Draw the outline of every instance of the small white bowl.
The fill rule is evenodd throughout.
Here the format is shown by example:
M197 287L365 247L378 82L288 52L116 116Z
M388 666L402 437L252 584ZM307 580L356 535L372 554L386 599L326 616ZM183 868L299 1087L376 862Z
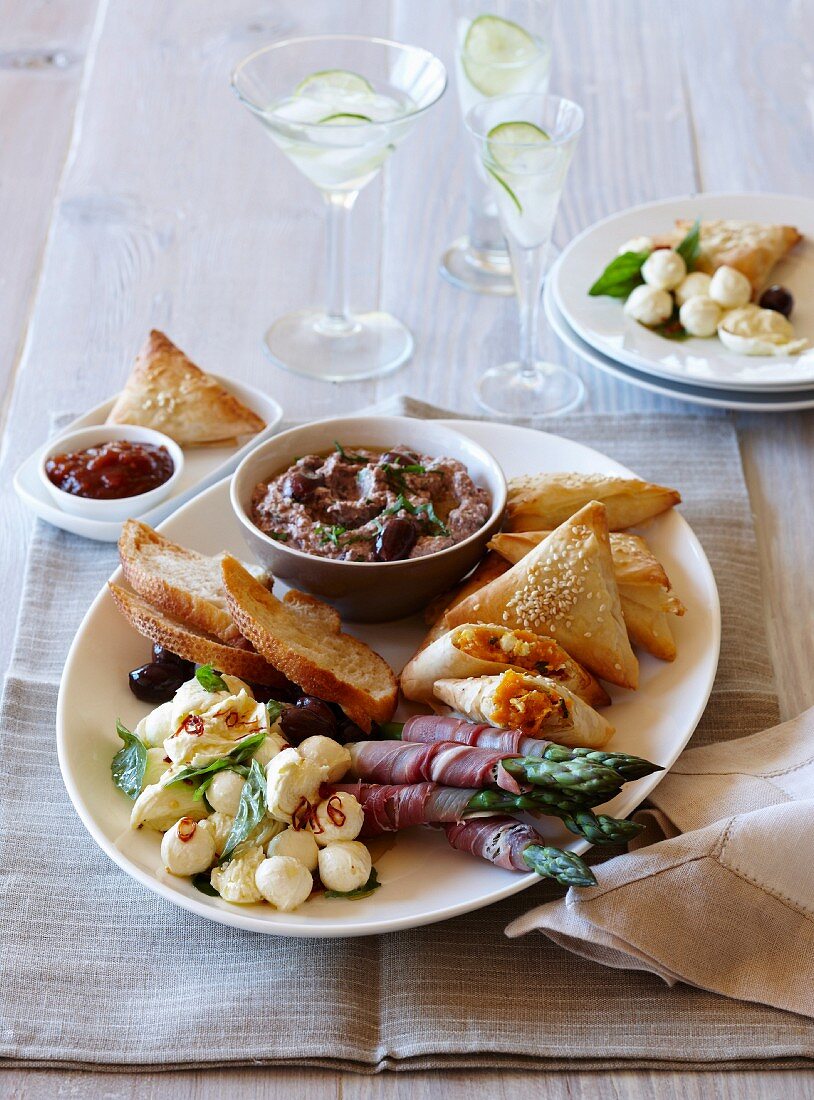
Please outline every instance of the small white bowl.
M183 471L184 457L181 447L169 437L157 431L139 426L114 424L93 426L74 430L51 440L44 449L39 464L39 477L50 496L61 510L77 516L98 520L121 521L144 514L171 494ZM172 475L166 482L147 492L127 497L102 500L79 496L63 491L50 481L45 470L47 461L54 455L82 451L92 446L118 440L146 443L165 447L170 454L174 467Z
M433 421L401 417L367 417L361 416L318 421L285 431L259 445L242 460L231 480L231 501L245 540L259 561L274 575L294 587L327 600L346 618L359 622L384 622L414 613L469 572L484 554L487 543L499 528L507 498L506 480L497 461L485 448L451 428ZM251 515L253 491L258 483L282 472L300 455L329 453L337 439L350 448L364 446L387 450L401 443L423 455L448 456L463 462L476 484L489 491L492 510L483 527L454 546L426 556L389 562L351 562L311 555L274 540L255 526Z

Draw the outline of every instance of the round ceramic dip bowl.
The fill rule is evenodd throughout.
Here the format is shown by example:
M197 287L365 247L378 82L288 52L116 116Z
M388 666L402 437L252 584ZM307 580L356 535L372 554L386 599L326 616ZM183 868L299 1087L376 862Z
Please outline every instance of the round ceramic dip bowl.
M345 619L360 622L379 622L404 617L425 607L427 603L463 578L481 558L489 540L499 528L506 503L506 482L499 464L486 449L455 430L433 422L404 417L345 417L329 419L290 429L261 444L242 460L231 481L231 502L249 548L267 570L290 586L329 601ZM432 554L390 562L354 562L316 556L294 548L263 533L252 520L252 498L256 486L284 472L296 459L309 454L329 454L338 440L348 451L361 447L385 451L400 445L425 456L454 458L465 465L474 483L488 491L492 508L484 525L463 541Z

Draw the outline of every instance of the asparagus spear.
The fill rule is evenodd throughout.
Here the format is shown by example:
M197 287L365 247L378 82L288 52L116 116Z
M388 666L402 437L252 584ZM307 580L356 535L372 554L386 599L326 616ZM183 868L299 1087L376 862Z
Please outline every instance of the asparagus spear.
M551 847L532 843L523 850L523 859L529 868L542 877L550 878L565 886L590 886L596 884L596 879L587 864L576 854Z
M565 813L559 812L554 815L560 817L568 830L577 835L583 836L593 844L599 845L621 843L626 843L641 831L642 826L632 821L616 819L607 815L595 815L590 809L584 808ZM545 813L552 813L546 809Z
M555 761L532 757L516 757L508 756L502 760L503 769L518 780L551 789L555 789L582 796L601 795L603 801L618 793L622 784L620 777L614 770L602 764L579 758L562 761Z
M659 770L663 770L661 766L631 754L616 752L607 752L586 748L573 748L552 744L543 753L543 759L562 761L580 758L599 763L614 770L625 781L635 780Z

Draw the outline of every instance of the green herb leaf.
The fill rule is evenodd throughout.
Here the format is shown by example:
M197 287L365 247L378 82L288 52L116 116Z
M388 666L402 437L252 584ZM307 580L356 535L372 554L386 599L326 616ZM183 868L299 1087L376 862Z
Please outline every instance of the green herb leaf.
M641 267L651 253L644 251L642 252L627 252L614 258L607 266L600 277L595 281L587 293L592 296L608 296L616 298L627 298L634 288L644 281L641 275Z
M206 765L195 767L191 766L184 769L180 772L166 785L171 786L187 780L212 776L221 770L239 770L235 766L241 764L255 753L265 739L267 731L260 731L240 740L230 752Z
M124 745L114 756L111 763L111 773L115 785L134 801L141 792L147 764L147 747L117 719L116 724L117 733Z
M700 254L701 248L700 242L701 228L700 220L696 219L693 225L684 238L675 250L684 260L688 271L692 271Z
M268 718L270 725L273 725L281 715L284 709L284 704L274 699L269 699L266 703L266 707Z
M430 501L415 507L415 514L418 515L423 512L430 523L438 528L441 534L445 535L449 535L449 528L440 520L435 512L433 504Z
M276 541L287 542L290 538L290 533L282 531L279 532L273 531L269 533L269 537Z
M367 464L369 461L368 457L360 454L355 454L346 451L338 441L334 441L334 445L337 451L343 459L354 464Z
M195 674L197 680L205 690L211 692L230 691L227 684L220 673L214 669L213 665L207 664L198 668Z
M353 890L345 892L332 890L326 890L324 894L325 898L335 899L358 900L369 896L382 885L378 880L376 869L374 866L371 870L370 876L364 885Z
M341 525L326 526L321 524L315 524L315 531L318 533L321 543L329 542L336 546L339 546L339 540L346 532L348 529Z
M192 876L191 880L194 887L203 894L213 897L219 897L218 891L212 886L210 878L210 872L203 872Z
M689 338L689 334L681 323L678 307L675 307L670 318L658 326L654 326L652 330L665 338L677 341L681 341Z
M238 845L245 840L252 831L262 820L266 813L267 807L266 778L263 771L254 759L242 789L238 808L233 826L217 866L227 862Z

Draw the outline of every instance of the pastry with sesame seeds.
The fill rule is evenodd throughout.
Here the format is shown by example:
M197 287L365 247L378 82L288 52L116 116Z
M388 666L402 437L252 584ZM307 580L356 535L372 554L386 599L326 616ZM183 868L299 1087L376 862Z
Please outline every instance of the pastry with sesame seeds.
M561 525L512 568L447 612L445 618L448 629L469 622L495 622L513 629L519 628L552 637L575 659L595 675L613 684L634 689L638 686L638 662L632 650L622 614L610 547L605 505L594 500Z
M630 641L660 659L670 661L675 659L677 651L668 615L683 616L686 608L672 592L670 581L661 563L656 559L647 543L642 537L626 532L610 532L610 546L622 612ZM500 533L489 542L490 549L500 554L513 566L551 533L542 531Z
M499 728L516 730L533 737L555 733L557 742L570 747L602 748L614 734L614 727L588 705L563 686L548 678L507 669L503 674L465 679L441 679L435 683L435 697L472 722L484 722Z
M556 641L525 630L514 630L494 624L464 624L447 632L413 657L403 669L400 679L402 693L406 698L433 706L435 702L434 685L439 679L461 679L499 674L511 668L544 676L562 686L592 706L608 705L611 699L593 676L570 657Z
M505 531L552 530L592 500L605 504L609 531L618 531L640 524L662 513L680 502L681 496L676 490L637 479L603 474L571 473L539 474L510 479L509 486Z

